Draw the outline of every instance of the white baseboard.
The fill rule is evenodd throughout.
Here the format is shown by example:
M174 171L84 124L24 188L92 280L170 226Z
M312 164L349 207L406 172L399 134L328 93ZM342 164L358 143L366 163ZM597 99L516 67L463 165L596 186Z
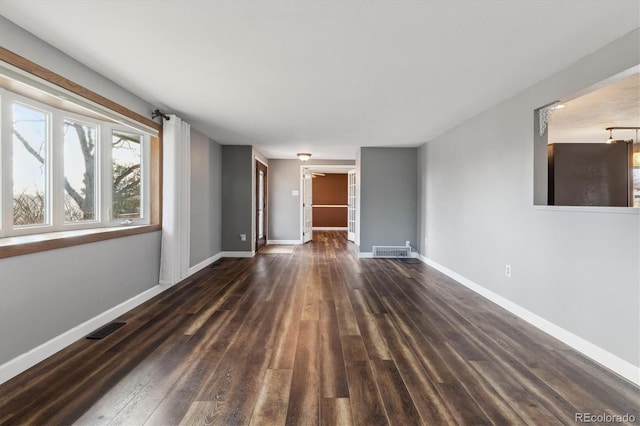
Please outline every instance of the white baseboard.
M426 257L419 256L423 262L453 279L482 296L564 343L598 363L634 383L640 386L640 367L634 365L627 361L584 339L547 320L474 282Z
M298 245L302 244L302 240L267 240L267 245Z
M0 366L0 385L21 373L66 347L113 320L171 287L172 286L157 285L88 320L65 332L1 365Z
M216 261L223 257L221 252L189 268L188 272L189 276L194 274L205 268Z
M373 252L358 252L358 257L361 258L373 258ZM412 252L410 257L413 258L420 258L419 254L415 252Z
M110 322L134 308L172 287L172 285L161 283L86 321L34 348L0 365L0 385L14 377L97 329ZM190 276L222 257L253 257L255 252L221 252L189 268L188 272Z
M256 253L252 251L225 251L220 253L221 257L230 258L246 258L253 257Z
M347 231L348 229L348 227L312 227L312 230L316 231L333 231L331 230L340 231Z

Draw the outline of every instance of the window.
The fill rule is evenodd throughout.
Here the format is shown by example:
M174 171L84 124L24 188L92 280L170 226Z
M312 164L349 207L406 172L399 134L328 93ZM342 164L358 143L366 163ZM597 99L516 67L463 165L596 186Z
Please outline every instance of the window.
M44 111L36 109L14 101L11 106L12 118L11 126L13 139L12 149L13 159L12 166L13 186L12 190L13 204L12 218L14 227L21 227L43 225L50 223L47 205L50 198L49 183L49 167L48 163L50 147L50 114Z
M115 238L161 230L161 138L162 125L0 46L0 259ZM114 176L113 163L113 132L134 135L137 142L126 148L137 151L139 164L128 175ZM127 212L121 209L114 212L113 199L124 200L120 205L135 206ZM114 196L113 182L121 182L126 190ZM118 152L114 155L119 163L128 160ZM21 140L16 133L26 138ZM136 165L128 161L129 167Z
M58 108L0 88L0 102L2 138L0 153L0 183L3 190L0 202L2 217L0 237L6 237L57 231L129 225L150 224L149 175L150 135L108 119L100 120L95 112L84 115Z
M113 172L112 189L112 201L113 217L117 219L123 219L128 220L141 218L142 205L141 168L141 153L142 139L140 135L118 131L113 131L112 136L112 168Z
M98 127L69 119L65 119L63 123L64 137L64 199L63 197L65 223L73 223L97 220L97 205L96 201L97 185L97 161L96 150L98 142Z

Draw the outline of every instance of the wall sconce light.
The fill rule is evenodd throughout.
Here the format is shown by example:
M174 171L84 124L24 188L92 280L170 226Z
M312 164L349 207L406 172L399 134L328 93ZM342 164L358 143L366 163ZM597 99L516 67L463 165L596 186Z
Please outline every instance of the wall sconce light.
M311 154L309 153L297 153L297 157L301 160L299 161L305 162L309 160L311 156Z

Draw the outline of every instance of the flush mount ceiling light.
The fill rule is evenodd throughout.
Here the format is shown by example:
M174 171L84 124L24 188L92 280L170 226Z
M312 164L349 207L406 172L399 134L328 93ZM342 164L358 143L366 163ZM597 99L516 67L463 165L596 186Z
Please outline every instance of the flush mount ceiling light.
M311 156L311 154L309 153L297 153L297 157L302 161L305 162L309 160Z

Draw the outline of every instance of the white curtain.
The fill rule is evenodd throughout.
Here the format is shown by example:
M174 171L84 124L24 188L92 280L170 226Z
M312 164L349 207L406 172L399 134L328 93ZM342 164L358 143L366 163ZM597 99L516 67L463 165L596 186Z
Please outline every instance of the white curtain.
M163 128L163 149L162 238L160 276L160 284L172 286L188 276L190 251L190 125L174 115L170 115L170 119L164 119Z

